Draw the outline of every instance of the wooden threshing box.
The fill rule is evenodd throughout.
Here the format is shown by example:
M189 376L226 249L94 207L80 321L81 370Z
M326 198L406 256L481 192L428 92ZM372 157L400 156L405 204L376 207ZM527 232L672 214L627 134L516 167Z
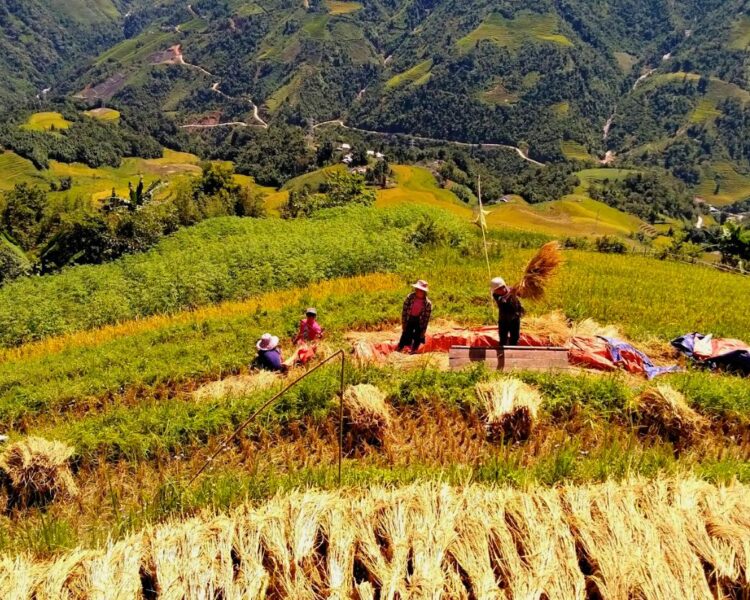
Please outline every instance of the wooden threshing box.
M490 369L495 369L503 371L520 370L560 370L569 368L567 348L556 347L508 346L504 348L497 347L485 348L462 346L452 346L449 352L449 363L452 370L460 369L473 363L482 362Z

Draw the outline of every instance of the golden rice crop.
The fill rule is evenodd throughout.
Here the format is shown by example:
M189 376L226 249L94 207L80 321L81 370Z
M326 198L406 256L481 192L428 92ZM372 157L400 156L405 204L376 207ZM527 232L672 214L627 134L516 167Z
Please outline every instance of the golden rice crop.
M605 600L690 598L697 600L748 596L750 587L750 486L736 483L721 487L694 479L667 479L523 490L472 485L457 489L436 482L397 488L334 492L304 491L276 497L260 507L244 506L227 515L208 514L152 527L101 550L74 550L54 560L34 564L27 558L0 557L0 597L18 600L49 598L178 598L186 600L216 598L227 600L272 598L295 599L428 599L449 598L582 600L594 597Z
M392 420L390 408L386 402L386 395L375 386L366 383L348 387L345 391L343 399L344 419L344 426L347 431L350 449L360 448L364 444L376 446L383 446Z
M25 506L50 502L56 498L70 499L78 495L78 489L70 469L70 459L74 451L72 447L57 441L50 441L36 437L30 437L10 445L0 457L0 469L5 475L11 504Z
M658 385L645 390L636 401L636 412L638 419L643 427L667 439L680 446L695 442L707 428L709 423L707 419L691 408L682 394L668 385Z
M490 440L513 440L520 441L528 439L535 425L538 410L542 400L538 391L516 378L506 378L477 384L476 389L477 396L483 402L486 414L486 421L487 435Z

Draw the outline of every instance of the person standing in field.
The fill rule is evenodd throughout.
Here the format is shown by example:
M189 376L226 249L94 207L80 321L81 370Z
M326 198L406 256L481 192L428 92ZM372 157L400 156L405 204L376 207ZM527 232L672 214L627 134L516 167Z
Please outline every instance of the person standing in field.
M299 324L299 330L293 341L296 344L300 343L315 342L323 337L323 329L317 321L317 310L313 307L308 307L305 312L305 318L302 319Z
M406 346L410 346L411 353L414 354L425 341L425 337L432 311L432 304L427 296L429 290L427 281L420 280L412 286L413 292L408 295L403 305L402 314L402 334L398 346L398 351L403 351Z
M496 303L499 311L498 321L499 341L501 347L518 345L520 334L521 317L524 315L525 311L519 298L514 288L509 288L502 277L498 277L491 280L490 285L492 296Z

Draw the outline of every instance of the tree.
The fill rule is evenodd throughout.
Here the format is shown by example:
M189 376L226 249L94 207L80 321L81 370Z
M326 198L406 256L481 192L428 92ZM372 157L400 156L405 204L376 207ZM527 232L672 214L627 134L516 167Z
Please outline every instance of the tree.
M728 220L722 228L718 243L718 247L724 264L736 265L750 261L750 229L746 228L740 223Z
M262 218L266 216L266 209L263 195L257 192L248 186L241 188L237 196L237 205L235 211L238 216L257 218Z
M378 185L382 188L386 188L388 178L391 172L390 166L385 158L378 160L375 165L367 170L366 177L368 182Z
M4 240L0 238L0 286L21 276L28 275L31 271L31 265L29 261L22 252L12 246Z
M40 188L23 183L15 186L13 190L7 193L5 197L5 207L2 214L2 224L5 230L23 250L28 251L34 248L41 239L42 235L44 211L47 204L47 197L45 192Z
M327 198L323 207L332 207L345 206L351 204L360 204L368 206L373 204L375 200L375 195L374 191L366 187L365 177L361 174L338 171L334 171L329 176L325 183L321 186L321 191Z

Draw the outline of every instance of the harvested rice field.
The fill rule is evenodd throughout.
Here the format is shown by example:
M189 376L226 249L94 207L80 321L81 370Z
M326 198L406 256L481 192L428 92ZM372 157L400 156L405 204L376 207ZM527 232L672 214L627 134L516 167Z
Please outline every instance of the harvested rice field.
M559 249L546 236L491 230L488 257L497 273L524 284L523 344L554 348L569 360L557 370L499 372L484 362L451 369L450 347L492 348L497 342L496 308L488 296L486 262L479 239L441 208L385 210L376 206L333 218L297 221L215 219L177 234L149 254L131 257L128 270L92 266L3 288L3 340L0 356L0 507L0 598L27 599L385 599L724 599L749 597L750 529L747 488L750 483L750 379L702 369L677 353L669 340L695 329L734 339L747 339L749 322L742 305L749 280L701 268L639 257ZM404 298L415 278L429 278L434 311L420 353L397 352ZM325 334L305 366L293 361L305 353L292 342L308 306L316 306ZM279 338L287 374L255 371L256 342L266 331ZM414 246L407 241L432 220L451 244ZM224 270L230 254L262 246L263 254ZM666 371L651 382L635 350L645 353L652 368ZM341 245L341 229L365 231L355 245ZM695 289L712 289L697 307L692 299ZM614 347L631 361L614 362ZM639 276L639 295L627 296ZM334 362L316 367L340 349Z
M520 490L474 485L455 488L437 483L366 490L292 492L258 505L245 505L225 514L206 514L149 528L99 550L70 552L44 563L34 563L22 556L0 562L0 591L5 599L60 598L356 598L360 599L443 598L574 599L685 598L704 599L742 597L750 575L750 489L740 484L717 486L687 478Z

